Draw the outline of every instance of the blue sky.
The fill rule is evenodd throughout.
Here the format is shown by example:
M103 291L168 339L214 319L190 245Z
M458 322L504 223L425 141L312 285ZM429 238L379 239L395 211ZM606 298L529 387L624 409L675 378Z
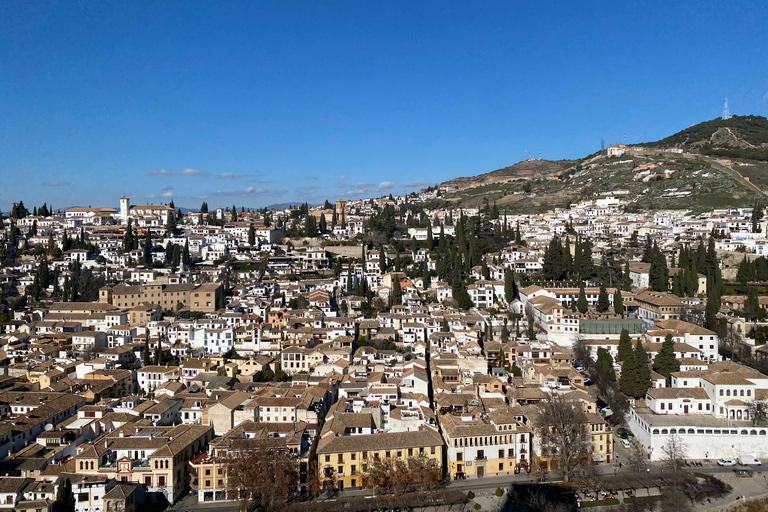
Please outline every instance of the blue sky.
M0 3L0 207L5 212L19 198L29 207L47 202L55 207L79 205L117 206L119 196L128 195L134 204L175 201L176 205L197 208L200 204L257 207L275 203L331 200L399 193L456 177L480 174L517 162L530 152L548 159L578 158L600 149L600 143L637 142L661 138L695 123L719 116L726 96L733 113L768 115L768 10L767 2L493 2L411 1L237 2L45 1Z

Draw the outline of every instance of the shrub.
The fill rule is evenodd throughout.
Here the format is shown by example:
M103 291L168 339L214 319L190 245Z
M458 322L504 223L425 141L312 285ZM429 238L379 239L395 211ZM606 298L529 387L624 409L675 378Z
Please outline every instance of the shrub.
M495 494L497 497L501 497L503 494L503 490L499 487L498 487L495 492Z
M474 508L475 510L479 510L481 509L481 505L479 503L475 503Z
M475 495L473 492L474 491L469 490L467 494L467 498L470 500L474 499Z

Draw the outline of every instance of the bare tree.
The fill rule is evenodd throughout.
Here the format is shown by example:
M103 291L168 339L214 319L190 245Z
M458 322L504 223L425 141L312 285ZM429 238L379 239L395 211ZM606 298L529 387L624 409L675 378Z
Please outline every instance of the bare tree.
M563 478L565 482L569 482L576 468L582 463L588 460L590 452L590 437L587 426L588 420L580 404L565 399L560 395L554 394L545 402L541 402L538 406L541 435L542 454L553 458L559 461L563 472Z
M530 510L541 512L567 512L570 510L570 506L566 503L561 501L552 501L545 493L538 490L530 490L525 499L525 503Z
M679 435L675 434L670 436L661 448L666 463L670 466L673 471L677 471L678 467L677 461L686 458L687 448L685 443Z
M643 448L637 443L633 443L630 447L627 460L627 463L632 470L636 472L642 472L646 469L647 463L647 455Z
M664 493L664 498L660 503L661 512L691 512L693 508L691 501L684 493L678 490L669 490Z
M363 485L377 491L390 490L399 495L408 492L423 492L437 489L442 478L442 471L438 464L433 465L430 458L422 457L411 457L405 460L399 459L385 462L380 458L373 458L369 457L366 462L366 469L362 476Z
M299 476L297 460L283 447L256 447L233 454L227 463L227 474L229 478L229 487L232 494L240 497L242 508L249 509L255 505L268 510L280 510L285 507L286 501L298 488Z
M747 403L750 418L753 426L760 425L764 425L768 419L768 402L764 400L754 400Z

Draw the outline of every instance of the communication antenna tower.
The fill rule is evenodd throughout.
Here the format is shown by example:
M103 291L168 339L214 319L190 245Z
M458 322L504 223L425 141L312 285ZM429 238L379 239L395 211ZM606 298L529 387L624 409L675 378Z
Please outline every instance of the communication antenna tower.
M601 138L601 151L604 151L605 149L605 142L603 138Z
M724 101L724 105L722 117L722 120L726 120L731 119L732 115L729 110L727 98L725 98Z

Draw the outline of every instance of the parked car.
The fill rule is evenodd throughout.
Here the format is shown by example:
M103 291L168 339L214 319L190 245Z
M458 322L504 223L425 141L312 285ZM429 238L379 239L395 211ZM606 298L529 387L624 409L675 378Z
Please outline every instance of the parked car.
M631 432L627 428L621 427L616 430L617 435L622 439L627 439Z
M746 454L742 454L737 458L737 462L741 465L749 466L753 465L757 466L761 466L761 461L755 458L754 456Z
M717 461L718 465L727 467L734 466L738 463L737 462L736 460L732 458L722 458Z
M621 439L621 443L625 448L629 448L631 445L631 441L625 438L623 438Z

